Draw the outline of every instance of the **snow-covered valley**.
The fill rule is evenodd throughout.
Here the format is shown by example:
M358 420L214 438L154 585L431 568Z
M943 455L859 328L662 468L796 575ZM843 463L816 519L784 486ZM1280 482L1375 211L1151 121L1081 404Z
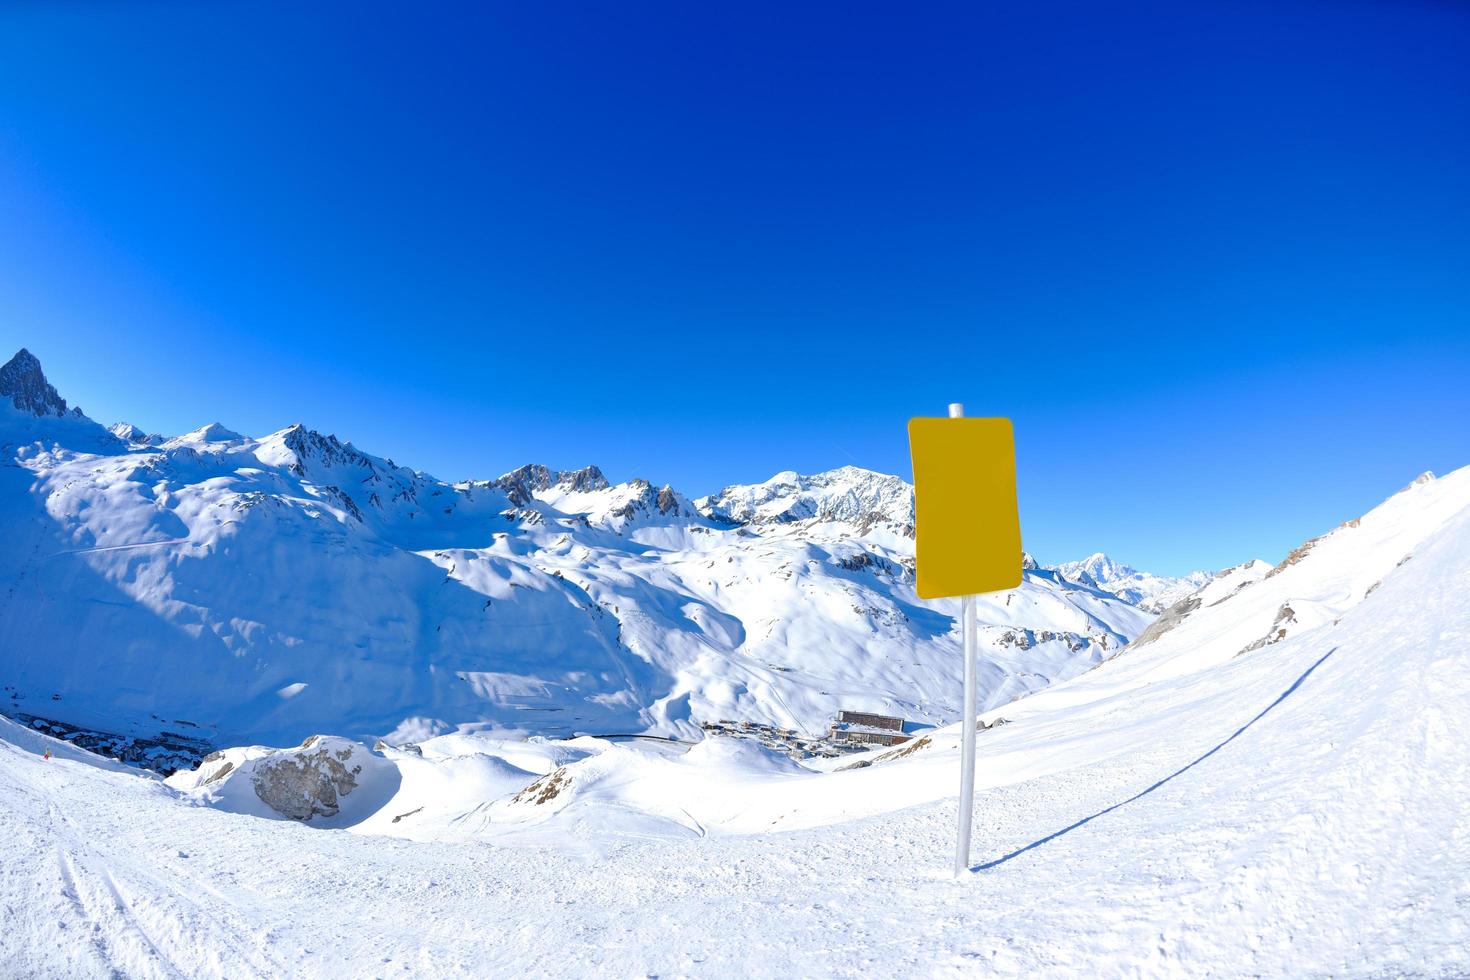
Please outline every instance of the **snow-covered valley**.
M972 873L950 877L958 769L956 609L913 598L911 504L901 480L852 469L805 477L790 473L695 500L639 481L611 486L593 469L558 474L531 466L494 481L446 485L297 427L254 440L214 427L171 439L105 431L82 416L3 405L0 652L13 711L145 735L188 719L218 753L165 779L0 718L0 966L11 976L566 975L1460 976L1470 972L1470 696L1470 468L1416 480L1372 511L1298 547L1278 567L1251 560L1200 583L1157 616L1138 605L1181 585L1104 562L1028 570L1021 588L982 604L983 705ZM915 721L915 739L896 747L801 762L749 740L704 736L697 722L727 716L818 730L836 708L888 710Z

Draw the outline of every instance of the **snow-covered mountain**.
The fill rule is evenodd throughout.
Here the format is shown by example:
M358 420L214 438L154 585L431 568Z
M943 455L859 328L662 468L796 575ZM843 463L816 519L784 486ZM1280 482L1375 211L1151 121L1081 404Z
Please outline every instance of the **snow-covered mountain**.
M108 431L124 442L135 445L158 446L167 440L161 435L147 433L131 423L119 422L108 427Z
M449 484L298 424L253 438L216 423L168 439L103 428L62 403L27 353L7 364L0 395L0 663L8 712L142 738L195 739L207 743L294 743L313 731L415 738L463 726L548 734L635 732L694 735L701 721L731 718L819 732L838 708L886 710L925 724L953 720L959 683L958 603L919 603L913 591L912 491L902 480L851 468L807 476L788 475L693 502L672 488L637 480L612 485L597 468L558 472L533 464L494 480ZM984 704L1000 704L1096 665L1143 631L1153 616L1108 593L1033 567L1018 589L981 601Z
M1362 517L1305 544L1274 569L1253 562L1227 570L1173 607L1142 638L1095 668L981 716L971 872L949 878L960 748L957 725L924 732L907 745L806 765L738 739L710 738L692 746L635 739L519 739L466 730L398 746L316 735L293 747L231 746L166 783L0 718L0 901L11 913L0 935L0 959L14 975L263 976L403 972L441 976L483 971L564 974L759 976L903 974L1043 976L1470 976L1470 848L1463 846L1470 803L1470 603L1470 467L1440 479L1422 478ZM547 473L538 492L550 493L563 477Z
M1116 561L1099 551L1081 560L1050 566L1068 580L1111 593L1149 612L1158 613L1207 584L1214 576L1209 572L1196 571L1181 577L1162 576L1142 571Z
M846 465L827 472L805 476L786 470L759 484L729 486L718 492L695 501L701 512L722 523L760 526L777 523L810 523L841 522L863 532L877 525L911 535L914 524L913 488L900 478Z

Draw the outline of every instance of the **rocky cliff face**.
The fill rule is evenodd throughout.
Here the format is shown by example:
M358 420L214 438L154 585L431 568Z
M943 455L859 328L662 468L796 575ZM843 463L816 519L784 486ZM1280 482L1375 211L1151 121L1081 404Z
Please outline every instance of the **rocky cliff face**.
M573 471L554 471L541 464L528 464L502 476L491 483L502 489L516 506L524 506L538 494L556 488L568 492L585 493L608 489L610 485L598 466L592 465Z
M39 417L46 416L62 417L68 413L67 403L45 377L39 361L27 350L22 347L12 359L0 368L0 397L6 398L19 410ZM76 414L80 414L80 409L75 409Z

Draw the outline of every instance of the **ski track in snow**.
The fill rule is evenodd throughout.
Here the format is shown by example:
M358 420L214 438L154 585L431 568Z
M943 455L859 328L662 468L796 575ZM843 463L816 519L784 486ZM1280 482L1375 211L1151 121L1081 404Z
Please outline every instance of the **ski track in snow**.
M191 540L187 537L175 539L80 549L60 551L44 557L50 559L67 556L108 553L140 549L187 545Z

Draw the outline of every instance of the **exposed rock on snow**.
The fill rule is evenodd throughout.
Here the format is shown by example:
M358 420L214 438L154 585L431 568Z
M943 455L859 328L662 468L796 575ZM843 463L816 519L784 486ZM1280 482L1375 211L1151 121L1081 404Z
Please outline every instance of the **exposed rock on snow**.
M251 772L251 783L257 796L279 813L297 820L307 820L316 815L333 816L339 811L339 797L349 795L357 786L357 778L363 770L361 764L352 762L357 746L342 739L312 736L295 752L284 752L256 761Z
M525 789L512 798L512 803L525 803L533 805L543 805L557 798L562 792L570 787L572 781L567 769L562 767L532 783Z
M1134 645L1143 645L1154 641L1173 629L1189 615L1200 607L1202 602L1200 597L1191 595L1170 606L1134 641Z
M575 471L553 471L540 464L528 464L502 476L492 483L506 493L512 503L518 506L524 506L541 493L555 488L574 493L587 493L609 489L610 485L598 467L591 465Z
M384 805L400 780L394 765L357 742L340 737L316 735L293 748L275 749L257 746L219 750L205 757L193 772L177 772L167 780L176 789L194 793L224 809L257 814L272 814L304 822L337 817L350 802L356 806L355 818L368 815Z

